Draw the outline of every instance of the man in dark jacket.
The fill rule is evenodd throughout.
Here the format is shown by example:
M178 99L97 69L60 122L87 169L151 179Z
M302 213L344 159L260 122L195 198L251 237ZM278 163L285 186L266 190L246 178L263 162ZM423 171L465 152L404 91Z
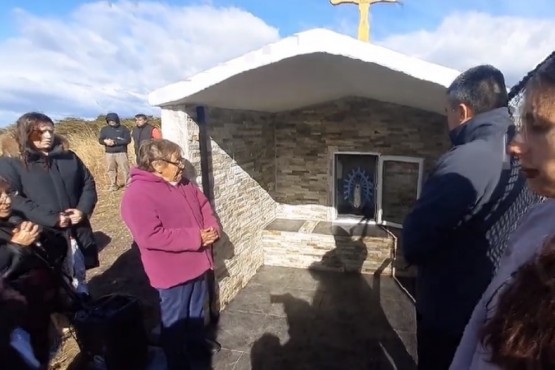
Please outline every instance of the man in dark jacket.
M129 129L121 124L119 116L115 113L107 113L106 118L107 126L102 128L99 135L99 143L105 146L107 169L110 182L110 191L114 191L119 189L117 178L118 170L122 172L123 182L122 186L125 186L129 177L129 164L127 148L131 141L131 137Z
M432 370L436 369L447 370L475 305L492 278L499 259L504 251L507 237L529 206L539 201L526 187L525 178L520 174L518 162L506 154L506 148L514 131L514 125L508 109L508 98L503 74L492 66L483 65L472 68L458 76L448 89L446 111L453 148L441 157L423 187L421 196L404 222L402 246L406 261L418 267L416 298L419 369Z
M2 157L0 161L0 176L8 181L14 192L12 208L28 220L37 224L62 231L68 242L68 271L74 275L73 285L78 293L88 294L85 279L85 270L99 266L97 246L94 237L90 219L97 203L97 195L95 182L90 172L78 156L70 150L67 141L54 134L54 125L52 120L44 114L32 112L25 114L18 119L15 134L6 136L2 142ZM14 140L18 145L13 145Z
M132 138L134 143L134 147L136 159L136 163L140 163L139 162L138 154L141 143L147 140L154 139L161 139L162 137L161 133L159 129L149 124L148 121L147 116L143 114L138 114L135 116L136 126L132 131Z

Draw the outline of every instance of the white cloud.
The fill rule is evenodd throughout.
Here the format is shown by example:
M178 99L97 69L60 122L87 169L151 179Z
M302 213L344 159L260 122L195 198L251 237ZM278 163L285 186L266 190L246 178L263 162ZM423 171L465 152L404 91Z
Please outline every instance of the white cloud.
M38 17L23 10L13 10L18 25L17 36L0 43L0 116L0 125L9 123L20 114L30 110L42 111L56 118L68 116L94 117L112 110L126 117L139 111L150 113L158 111L147 104L146 95L155 88L180 80L199 71L278 39L279 31L251 14L236 8L207 6L172 6L157 2L121 1L108 5L105 0L79 6L70 16L55 18Z
M503 71L509 85L516 83L525 74L533 68L555 49L555 19L539 19L512 17L498 17L482 13L470 12L452 14L444 19L437 29L430 31L419 31L406 34L393 35L381 41L380 45L433 62L461 70L480 64L491 64Z
M13 16L18 26L15 37L0 42L0 122L0 126L11 122L21 114L30 110L40 110L58 119L67 116L93 117L111 111L119 112L123 117L139 112L156 113L158 109L148 106L146 95L154 89L183 78L278 39L279 31L248 12L232 7L215 7L208 2L203 6L173 6L154 1L129 1L113 2L111 7L105 0L82 5L69 15L56 17L41 17L22 10L14 10ZM436 29L393 35L377 41L381 45L427 60L462 70L481 63L490 63L500 68L505 74L509 83L514 83L555 48L555 19L541 18L497 16L473 12L459 12L447 16ZM350 33L354 33L355 22L348 27ZM347 29L344 23L334 28Z

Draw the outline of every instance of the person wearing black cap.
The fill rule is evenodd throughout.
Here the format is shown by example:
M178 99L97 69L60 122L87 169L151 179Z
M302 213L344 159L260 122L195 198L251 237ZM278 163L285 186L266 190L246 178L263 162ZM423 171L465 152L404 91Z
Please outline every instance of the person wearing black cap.
M126 184L129 176L129 164L127 148L131 141L131 137L129 129L121 125L119 116L115 113L107 113L106 118L107 126L103 127L100 132L99 139L100 144L105 146L107 169L110 182L110 191L114 191L119 189L117 180L118 170L121 171L123 179L123 187Z

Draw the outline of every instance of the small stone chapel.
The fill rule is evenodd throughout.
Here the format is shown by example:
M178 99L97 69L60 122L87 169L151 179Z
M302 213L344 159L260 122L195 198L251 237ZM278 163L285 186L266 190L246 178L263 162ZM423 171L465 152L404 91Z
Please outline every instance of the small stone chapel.
M221 302L224 307L263 265L324 269L342 272L384 273L410 277L411 273L397 254L399 229L405 216L419 195L423 180L439 155L449 147L444 109L445 89L460 72L323 29L314 29L288 37L181 81L151 92L149 103L161 107L163 136L179 144L192 165L188 175L199 184L212 202L225 232L224 238L214 247Z

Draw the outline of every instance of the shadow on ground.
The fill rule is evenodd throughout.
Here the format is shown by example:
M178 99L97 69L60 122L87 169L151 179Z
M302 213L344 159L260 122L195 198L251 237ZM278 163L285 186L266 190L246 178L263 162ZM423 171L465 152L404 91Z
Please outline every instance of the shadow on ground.
M313 266L319 268L306 270L264 266L230 304L223 313L218 338L225 349L215 357L215 369L247 370L300 369L304 370L339 369L388 369L411 370L416 368L416 332L413 302L391 277L381 274L388 261L373 275L362 275L359 271L369 252L362 240L367 230L364 226L353 235L352 230L337 230L336 248L325 255L320 262ZM325 266L346 271L342 273L320 270ZM345 242L345 235L352 235L351 242Z
M159 320L158 299L158 293L150 286L141 264L139 250L132 245L131 248L119 256L109 268L102 273L93 277L89 282L89 288L92 296L97 298L103 295L118 293L135 296L140 299L146 326L148 332L154 328ZM68 367L68 370L78 370L85 369L86 365L83 360L83 356L78 355Z
M291 369L391 369L410 370L415 368L415 356L416 348L414 310L410 301L391 278L386 277L303 270L275 267L263 267L222 314L218 339L225 348L215 358L214 369L252 370Z
M122 294L136 297L141 301L146 331L150 333L160 322L159 299L158 292L151 287L143 268L138 247L133 242L128 250L122 253L106 270L90 279L89 284L90 293L95 298L110 294ZM234 247L226 233L222 233L222 237L216 247L218 251L214 255L217 277L221 279L229 275L223 260L230 259L234 254ZM77 355L67 369L72 370L85 370L87 365L81 355ZM219 312L219 298L217 294L213 294L211 304L213 308L210 312L210 316L216 316ZM208 278L211 291L218 291L218 285L213 272ZM208 335L214 338L217 334L217 325L210 325ZM107 236L103 239L102 233L95 233L100 248L102 240L110 240ZM151 344L158 344L157 338L151 336ZM165 370L161 367L155 367L155 370ZM203 365L202 370L211 367Z
M345 235L340 230L341 242L322 259L336 267L349 262L348 273L327 272L313 269L306 270L276 267L263 267L222 313L218 329L218 339L223 345L222 351L214 356L212 367L217 370L252 370L295 369L303 370L348 369L391 369L410 370L415 369L416 346L414 308L410 300L391 278L377 273L373 275L363 275L357 272L369 252L362 241L364 229L359 238L353 237L352 244L345 244ZM96 297L106 294L123 293L139 297L143 305L145 322L148 331L157 325L159 317L157 292L150 287L142 266L138 249L132 246L117 258L109 268L89 281L91 292ZM232 243L222 242L230 250L217 256L217 260L224 260L233 254ZM72 370L84 369L79 355L68 368Z

